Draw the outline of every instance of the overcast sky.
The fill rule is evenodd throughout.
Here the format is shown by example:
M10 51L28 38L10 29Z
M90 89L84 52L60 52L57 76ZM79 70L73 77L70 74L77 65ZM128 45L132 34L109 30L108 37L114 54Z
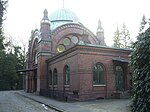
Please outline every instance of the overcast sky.
M107 45L112 45L113 41L113 36L117 26L117 24L121 30L121 28L123 23L125 23L127 27L130 32L132 38L135 38L138 34L140 24L143 14L147 15L145 16L149 18L150 18L150 5L149 7L150 1L148 0L64 0L64 7L71 10L76 14L83 24L95 34L96 34L96 30L98 26L98 20L100 19L105 32L105 40ZM48 11L49 15L56 10L59 9L63 8L63 0L9 0L6 16L6 19L4 23L4 29L6 34L11 36L14 41L18 41L19 42L21 41L28 42L31 32L32 29L39 28L40 24L40 22L43 16L43 12L45 8L49 10Z

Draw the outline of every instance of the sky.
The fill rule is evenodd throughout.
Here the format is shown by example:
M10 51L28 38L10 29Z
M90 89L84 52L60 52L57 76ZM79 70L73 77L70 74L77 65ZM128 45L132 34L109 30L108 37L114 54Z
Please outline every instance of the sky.
M68 9L69 9L75 13L83 24L85 26L89 29L95 34L96 34L96 30L98 26L98 20L100 19L102 23L102 26L104 29L105 40L107 45L110 46L113 44L113 39L114 33L116 30L117 26L121 29L124 22L126 25L128 30L129 30L131 37L134 41L137 35L138 35L140 24L143 15L144 13L147 18L150 18L150 9L149 5L150 1L148 0L64 0L64 7ZM27 45L28 43L29 38L31 34L31 30L38 28L39 30L40 26L40 22L43 16L43 12L45 8L46 9L48 10L49 15L56 10L59 9L63 8L63 0L9 0L6 15L5 14L6 19L4 22L4 30L6 35L11 38L14 43L17 44L22 44L22 42Z

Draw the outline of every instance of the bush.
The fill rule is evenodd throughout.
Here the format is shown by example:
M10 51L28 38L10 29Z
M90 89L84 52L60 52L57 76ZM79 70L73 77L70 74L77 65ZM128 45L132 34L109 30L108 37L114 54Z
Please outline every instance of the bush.
M138 39L133 45L133 52L131 54L131 60L130 64L133 69L133 88L132 105L132 112L150 112L150 28L149 28L143 33L139 34Z

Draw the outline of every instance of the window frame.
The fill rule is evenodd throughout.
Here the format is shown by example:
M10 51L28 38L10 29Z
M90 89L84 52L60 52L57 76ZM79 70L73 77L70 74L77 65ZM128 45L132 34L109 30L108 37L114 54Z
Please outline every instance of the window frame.
M56 67L53 72L53 85L57 85L58 83L58 73Z
M65 65L64 70L64 85L70 85L70 67L67 65Z
M105 86L106 82L105 81L105 77L104 73L105 75L105 70L103 65L102 64L98 62L98 63L95 64L92 69L93 73L93 85L96 86ZM96 69L97 69L97 70L96 71Z
M53 81L52 70L49 70L49 74L48 78L49 82L49 85L52 85L53 83Z

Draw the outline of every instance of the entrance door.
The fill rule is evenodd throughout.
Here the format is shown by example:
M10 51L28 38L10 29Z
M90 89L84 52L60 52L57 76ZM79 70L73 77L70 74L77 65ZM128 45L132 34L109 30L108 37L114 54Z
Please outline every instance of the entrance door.
M123 70L121 66L116 66L116 90L121 91L125 90L124 89L124 77Z

